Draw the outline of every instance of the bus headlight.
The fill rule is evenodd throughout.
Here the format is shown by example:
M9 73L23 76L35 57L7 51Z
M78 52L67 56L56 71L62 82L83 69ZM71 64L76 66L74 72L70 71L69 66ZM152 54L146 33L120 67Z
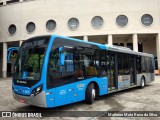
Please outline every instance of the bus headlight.
M35 96L39 94L41 91L42 93L42 85L38 86L37 88L33 89L32 94L31 92L31 96Z

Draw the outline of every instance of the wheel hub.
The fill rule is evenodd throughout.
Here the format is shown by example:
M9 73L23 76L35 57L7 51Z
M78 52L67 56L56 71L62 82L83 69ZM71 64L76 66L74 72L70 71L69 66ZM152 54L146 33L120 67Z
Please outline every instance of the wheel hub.
M96 91L95 93L95 91L97 90L93 89L92 90L92 95L95 100Z

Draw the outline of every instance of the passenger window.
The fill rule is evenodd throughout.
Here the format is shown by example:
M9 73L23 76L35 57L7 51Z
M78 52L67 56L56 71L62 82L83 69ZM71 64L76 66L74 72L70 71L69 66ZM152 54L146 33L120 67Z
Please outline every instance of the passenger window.
M132 64L132 62L130 62L130 57L127 54L120 54L118 55L118 73L119 75L128 75L132 69L132 68L130 64ZM129 63L131 63L129 64Z
M85 48L79 47L76 54L75 55L75 67L78 71L79 69L83 71L83 75L86 76L93 76L98 75L99 63L99 59L98 52L99 54L98 50L87 48Z
M65 72L64 70L65 75L71 75L75 73L73 73L74 71L73 58L73 53L71 52L65 52L65 67L64 65L65 69Z
M60 64L60 61L59 52L57 48L56 50L55 50L51 52L48 66L49 75L52 76L53 80L54 79L58 78L57 79L61 77L61 79L64 77L69 76L74 74L74 70L73 57L73 53L71 52L67 52L63 53L65 54L65 62L64 66L60 66L59 62Z
M141 56L137 56L136 65L136 67L137 73L141 73Z
M108 75L107 72L108 74L107 69L108 71L107 66L107 60L106 56L107 58L106 53L105 51L102 51L101 56L101 62L100 67L101 65L101 75L103 76L107 76Z

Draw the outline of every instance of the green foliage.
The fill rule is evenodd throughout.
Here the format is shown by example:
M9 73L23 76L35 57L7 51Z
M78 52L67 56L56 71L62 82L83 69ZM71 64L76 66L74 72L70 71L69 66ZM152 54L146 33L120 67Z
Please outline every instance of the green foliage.
M32 67L34 72L40 72L40 70L37 69L39 68L39 62L40 62L40 68L42 66L42 63L43 61L42 62L44 55L40 55L40 60L39 60L39 54L33 54L29 57L29 60L28 60L27 66ZM41 68L40 69L41 69Z

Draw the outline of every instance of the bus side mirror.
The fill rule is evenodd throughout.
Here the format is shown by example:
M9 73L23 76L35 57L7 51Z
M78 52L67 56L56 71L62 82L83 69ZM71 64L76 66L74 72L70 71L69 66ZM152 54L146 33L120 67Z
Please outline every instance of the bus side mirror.
M60 66L64 66L65 58L64 51L64 47L60 47L59 50L59 55L60 59L59 64Z

